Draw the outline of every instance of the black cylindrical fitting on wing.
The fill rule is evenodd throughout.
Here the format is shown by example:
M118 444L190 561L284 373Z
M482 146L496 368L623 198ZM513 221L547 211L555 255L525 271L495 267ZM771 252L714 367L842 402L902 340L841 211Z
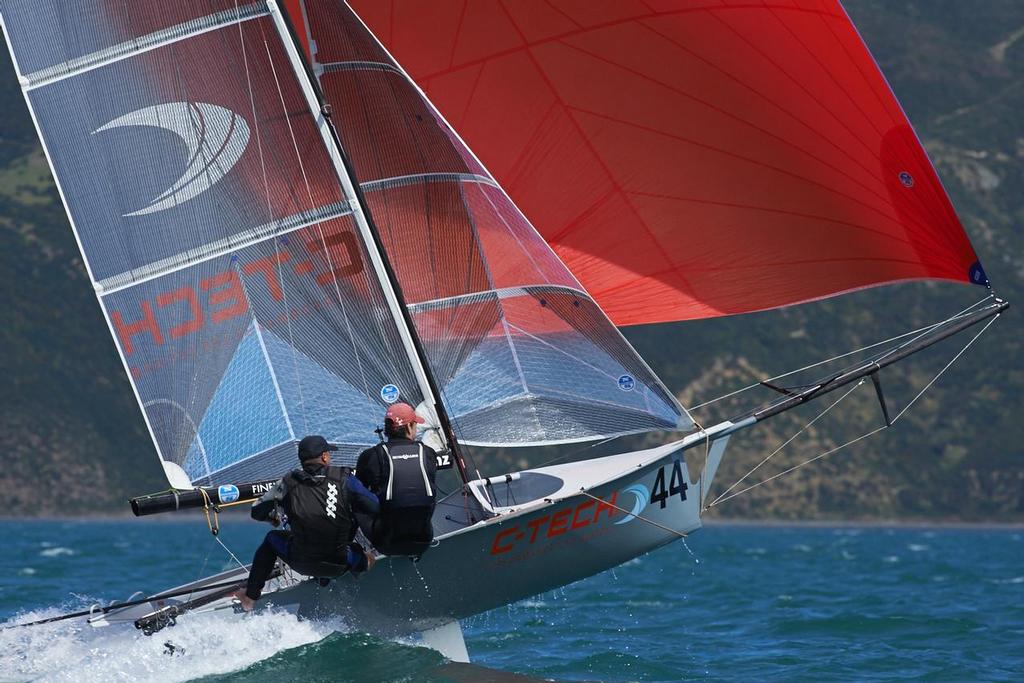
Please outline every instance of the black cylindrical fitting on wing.
M213 487L206 487L191 489L181 489L133 498L129 501L134 515L141 516L179 510L203 508L207 503L216 506L254 500L270 490L277 484L277 479L237 485L229 484Z

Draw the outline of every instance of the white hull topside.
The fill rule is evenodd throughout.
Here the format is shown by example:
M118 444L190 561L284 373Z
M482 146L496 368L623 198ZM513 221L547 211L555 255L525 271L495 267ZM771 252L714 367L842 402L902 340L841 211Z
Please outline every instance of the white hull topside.
M357 579L347 574L324 585L289 572L270 582L258 608L279 607L313 619L340 617L351 628L387 637L447 629L452 622L572 583L633 559L701 527L700 508L731 432L741 425L726 424L661 447L560 465L555 465L473 482L438 503L435 519L436 543L416 563L404 556L382 557L373 569ZM90 622L97 625L133 620L186 598L151 602L111 612ZM200 597L204 586L246 576L240 568L196 582L191 598ZM202 607L203 611L229 607L227 599ZM710 446L710 457L704 467L705 446Z

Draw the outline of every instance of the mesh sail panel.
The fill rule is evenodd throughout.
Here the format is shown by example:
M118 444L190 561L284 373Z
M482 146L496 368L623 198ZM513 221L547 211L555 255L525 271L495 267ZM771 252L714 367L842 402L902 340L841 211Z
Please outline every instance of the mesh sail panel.
M626 342L559 259L347 7L335 0L307 0L293 19L300 34L307 32L313 65L374 220L380 232L459 441L477 445L529 445L586 440L626 433L691 426L690 420L678 403Z
M162 458L183 468L194 482L209 483L279 475L295 465L296 441L316 432L343 446L342 456L351 456L376 440L373 430L386 407L381 388L394 384L403 399L417 405L422 397L342 188L266 6L216 2L85 2L69 3L0 1L0 11L23 85L99 297Z

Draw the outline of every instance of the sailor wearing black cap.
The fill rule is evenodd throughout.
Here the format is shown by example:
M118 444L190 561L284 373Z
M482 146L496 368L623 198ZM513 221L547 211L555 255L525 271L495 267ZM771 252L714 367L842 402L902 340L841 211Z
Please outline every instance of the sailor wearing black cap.
M373 561L353 539L357 528L355 512L372 520L379 512L379 501L348 469L330 466L331 452L339 450L320 435L304 437L299 443L298 452L301 468L292 471L278 482L276 486L253 504L251 515L253 519L270 522L274 526L288 525L289 529L269 531L254 556L246 588L237 592L236 596L245 610L251 610L279 558L300 573L320 577L336 576L347 570L356 575L369 569Z

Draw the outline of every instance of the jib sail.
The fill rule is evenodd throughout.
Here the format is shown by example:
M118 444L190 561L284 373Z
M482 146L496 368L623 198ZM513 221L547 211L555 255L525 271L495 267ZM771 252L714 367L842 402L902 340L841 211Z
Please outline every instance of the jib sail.
M460 443L487 445L531 445L588 440L628 433L692 427L689 417L612 324L582 286L348 7L333 0L305 0L287 5L326 100L332 105L334 120L392 264Z

